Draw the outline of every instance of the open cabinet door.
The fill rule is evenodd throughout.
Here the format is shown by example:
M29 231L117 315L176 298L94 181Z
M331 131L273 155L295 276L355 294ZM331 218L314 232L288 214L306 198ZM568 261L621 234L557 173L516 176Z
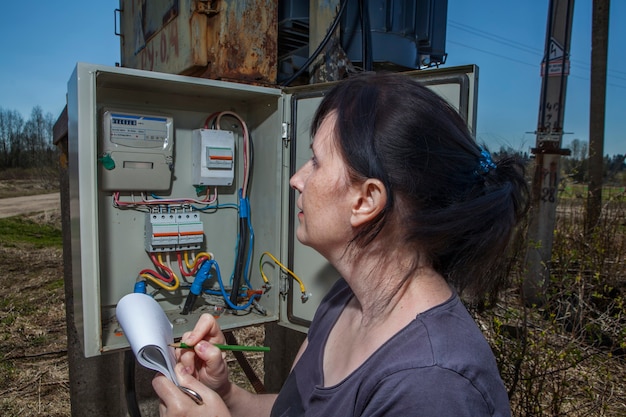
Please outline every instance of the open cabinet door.
M294 189L282 194L289 197L284 203L286 225L283 228L286 232L282 250L283 259L287 259L289 268L300 277L305 288L304 295L300 285L297 281L287 278L283 285L286 296L281 297L280 316L280 325L306 332L319 303L339 276L338 272L320 255L312 249L298 242L296 235L298 224L296 201L298 196ZM288 173L284 186L289 187L288 178L311 157L310 142L310 126L316 110L325 94L334 84L330 83L285 90L284 120L287 124L286 145L289 149ZM471 132L475 135L476 127L476 114L478 69L475 65L442 69L410 71L404 74L415 78L439 94L455 107L466 121Z

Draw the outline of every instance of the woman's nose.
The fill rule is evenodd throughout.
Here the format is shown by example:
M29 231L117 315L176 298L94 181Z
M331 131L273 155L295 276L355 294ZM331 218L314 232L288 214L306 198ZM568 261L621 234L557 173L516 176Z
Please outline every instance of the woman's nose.
M289 183L291 188L295 190L300 191L300 188L298 188L297 177L299 171L298 171L290 178Z
M289 183L291 188L300 192L302 191L302 173L305 168L306 168L307 164L306 163L298 169L292 176L290 179Z

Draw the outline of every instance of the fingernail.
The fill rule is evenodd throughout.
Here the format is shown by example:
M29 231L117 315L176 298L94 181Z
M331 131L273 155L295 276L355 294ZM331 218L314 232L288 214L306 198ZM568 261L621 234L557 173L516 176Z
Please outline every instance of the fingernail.
M201 341L196 344L196 349L200 352L205 352L209 346L210 345L208 342L204 341Z

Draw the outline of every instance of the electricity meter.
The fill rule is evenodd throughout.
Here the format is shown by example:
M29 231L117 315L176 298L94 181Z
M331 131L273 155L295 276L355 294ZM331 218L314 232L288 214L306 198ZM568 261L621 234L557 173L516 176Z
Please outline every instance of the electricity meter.
M104 110L102 118L102 129L101 150L98 160L100 169L101 189L105 191L161 191L170 189L173 165L173 118L165 115L146 114L109 110Z

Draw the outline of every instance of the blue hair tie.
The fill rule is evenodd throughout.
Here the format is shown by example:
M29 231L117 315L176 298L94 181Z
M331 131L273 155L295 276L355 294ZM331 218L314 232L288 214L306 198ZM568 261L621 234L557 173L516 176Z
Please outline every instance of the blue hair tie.
M477 176L482 174L483 175L489 173L491 169L496 169L497 167L494 161L493 161L489 152L483 149L480 154L479 165L475 173Z

